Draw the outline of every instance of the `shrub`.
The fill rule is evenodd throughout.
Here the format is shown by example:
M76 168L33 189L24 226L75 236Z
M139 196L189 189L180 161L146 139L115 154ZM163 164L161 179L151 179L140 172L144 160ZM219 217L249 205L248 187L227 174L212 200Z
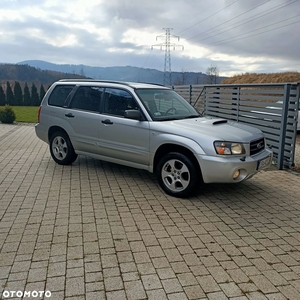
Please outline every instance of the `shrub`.
M9 105L5 105L5 107L1 109L0 110L0 122L2 123L11 124L15 121L16 117L14 112L13 110Z

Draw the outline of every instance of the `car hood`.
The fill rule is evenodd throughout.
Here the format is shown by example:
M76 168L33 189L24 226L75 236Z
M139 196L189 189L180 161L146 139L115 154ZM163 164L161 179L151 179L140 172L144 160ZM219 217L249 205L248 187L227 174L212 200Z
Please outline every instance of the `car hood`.
M231 122L227 120L223 119L219 119L206 117L200 117L198 118L177 120L158 122L152 122L156 125L151 127L153 129L157 127L158 131L162 131L166 133L173 133L177 135L181 135L187 137L196 141L196 142L200 142L204 140L209 141L221 140L228 141L236 142L249 143L253 140L263 137L262 132L258 129L250 126L235 122Z

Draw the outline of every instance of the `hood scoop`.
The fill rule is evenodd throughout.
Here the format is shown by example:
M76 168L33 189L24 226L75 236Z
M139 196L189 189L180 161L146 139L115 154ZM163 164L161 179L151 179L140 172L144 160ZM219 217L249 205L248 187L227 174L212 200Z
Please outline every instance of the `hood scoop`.
M217 120L212 123L214 125L224 124L228 122L228 121L224 119L222 120Z

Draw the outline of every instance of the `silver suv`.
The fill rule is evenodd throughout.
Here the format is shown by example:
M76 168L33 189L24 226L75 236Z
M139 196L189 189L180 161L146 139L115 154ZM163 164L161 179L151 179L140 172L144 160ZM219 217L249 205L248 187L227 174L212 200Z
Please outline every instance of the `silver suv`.
M137 168L144 169L157 174L159 183L163 190L170 195L178 197L186 197L194 193L200 183L237 183L249 178L262 169L268 168L272 161L272 152L267 149L263 133L259 129L236 123L231 123L223 119L214 119L203 117L186 101L173 90L163 86L140 83L133 83L87 80L60 80L52 85L46 94L39 108L38 123L35 128L37 137L50 145L50 153L55 162L62 165L68 165L73 163L79 155L85 155L98 159Z

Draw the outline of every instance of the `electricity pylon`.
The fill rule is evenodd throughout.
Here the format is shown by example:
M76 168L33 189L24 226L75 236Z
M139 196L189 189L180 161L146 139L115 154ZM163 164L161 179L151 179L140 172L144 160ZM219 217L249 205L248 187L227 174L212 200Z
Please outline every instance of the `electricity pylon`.
M164 47L165 51L164 71L164 79L163 84L167 86L171 86L172 84L171 60L171 57L170 50L172 46L174 51L177 48L181 48L183 51L183 45L181 45L171 44L171 37L179 40L179 36L171 35L170 32L173 28L162 28L167 32L164 34L156 37L156 41L159 38L163 37L165 38L165 42L163 43L152 45L152 49L154 47L160 47L161 51Z

